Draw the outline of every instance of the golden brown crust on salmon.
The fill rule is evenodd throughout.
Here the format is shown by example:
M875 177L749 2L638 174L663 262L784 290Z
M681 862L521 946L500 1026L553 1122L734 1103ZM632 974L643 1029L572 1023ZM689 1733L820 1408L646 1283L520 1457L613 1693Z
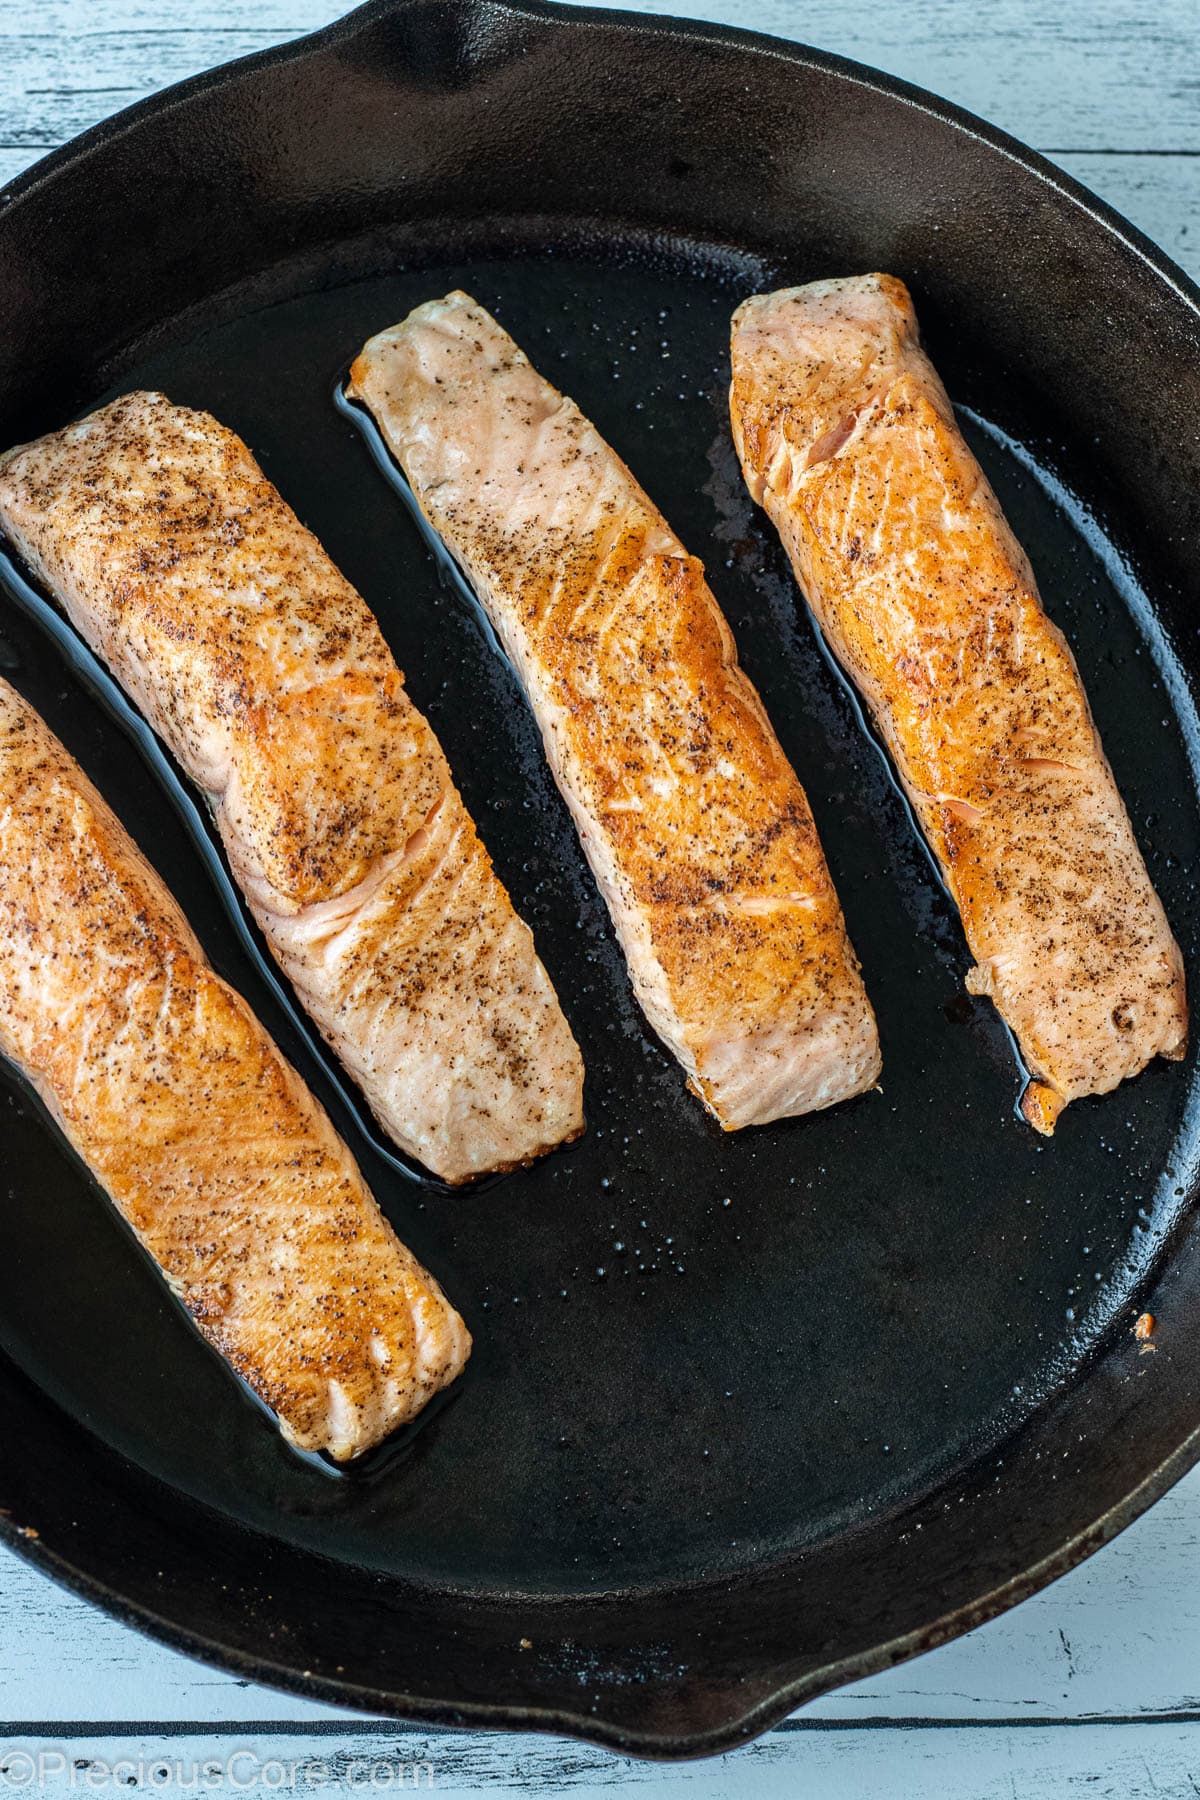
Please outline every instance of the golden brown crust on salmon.
M244 443L209 415L173 405L161 395L134 392L77 424L0 458L0 524L206 794L234 872L274 953L325 1037L359 1083L382 1125L401 1146L452 1183L528 1161L582 1130L582 1063L551 984L474 828L431 727L413 705L372 612L263 475Z
M729 1130L828 1105L873 1085L879 1068L878 1036L807 800L738 661L731 633L703 575L619 458L571 402L541 378L496 321L464 294L451 294L370 341L352 367L350 392L370 407L427 517L465 569L529 695L552 767L614 920L639 1001L653 1026L687 1069L694 1089Z
M1033 1078L1022 1109L1035 1128L1049 1135L1063 1106L1078 1096L1108 1091L1157 1056L1183 1056L1188 1026L1182 962L1103 753L1072 652L1042 607L1029 564L955 421L946 393L919 343L913 306L903 283L883 274L754 296L733 316L733 432L748 484L777 527L827 639L870 706L959 908L975 964L966 985L991 997L1017 1037Z
M173 899L68 753L29 706L0 681L0 1049L22 1069L206 1337L274 1412L291 1443L345 1460L379 1442L458 1375L471 1348L466 1328L439 1288L395 1236L326 1115L238 994L213 972Z

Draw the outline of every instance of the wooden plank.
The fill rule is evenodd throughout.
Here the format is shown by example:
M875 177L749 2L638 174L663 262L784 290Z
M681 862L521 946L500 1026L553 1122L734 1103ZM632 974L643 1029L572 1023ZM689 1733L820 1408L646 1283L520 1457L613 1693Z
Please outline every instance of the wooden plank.
M959 1800L1150 1800L1200 1794L1200 1731L1181 1723L1083 1726L914 1728L906 1731L796 1725L719 1759L670 1765L639 1762L571 1742L488 1733L423 1734L338 1726L254 1736L235 1731L214 1736L147 1732L95 1737L31 1733L0 1745L0 1786L7 1765L11 1786L46 1791L273 1791L321 1797L435 1789L464 1796L504 1793L572 1796L572 1800L611 1800L612 1795L652 1791L686 1800L910 1800L920 1794Z

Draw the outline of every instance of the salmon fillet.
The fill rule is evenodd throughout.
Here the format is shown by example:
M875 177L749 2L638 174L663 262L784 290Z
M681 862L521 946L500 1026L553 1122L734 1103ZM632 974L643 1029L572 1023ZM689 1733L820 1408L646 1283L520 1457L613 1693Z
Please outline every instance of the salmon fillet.
M619 458L573 404L540 377L501 326L465 294L453 293L371 340L352 367L349 392L370 408L427 518L460 563L483 603L533 706L549 759L622 943L637 997L654 1029L687 1070L693 1089L729 1130L831 1105L872 1086L880 1069L877 1030L806 798L737 659L732 636L702 573Z
M173 405L159 393L132 393L68 428L0 458L0 525L207 797L235 877L281 968L393 1140L451 1183L527 1162L582 1130L582 1062L531 938L490 863L429 724L413 705L372 613L266 479L243 442L209 415Z
M347 1460L382 1440L459 1374L471 1349L466 1328L437 1285L393 1234L329 1119L237 993L214 973L175 902L86 777L34 711L0 680L0 1050L21 1069L208 1340L277 1415L283 1435L296 1446Z
M947 395L919 343L914 308L901 281L871 274L752 297L733 315L731 407L734 435L748 486L778 528L815 615L836 655L869 704L959 910L974 962L967 988L990 997L1015 1034L1032 1078L1022 1103L1026 1119L1047 1135L1069 1100L1110 1090L1158 1056L1183 1057L1188 1025L1182 962L1100 743L1076 664L1062 634L1044 613L1030 566L957 426Z

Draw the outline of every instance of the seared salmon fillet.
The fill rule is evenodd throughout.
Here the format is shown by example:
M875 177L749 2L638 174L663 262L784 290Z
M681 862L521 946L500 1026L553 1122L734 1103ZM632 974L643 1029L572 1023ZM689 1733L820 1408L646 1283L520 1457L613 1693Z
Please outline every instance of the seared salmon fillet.
M495 873L428 723L412 704L373 614L262 473L243 442L209 415L173 405L159 393L132 393L68 428L0 458L0 525L207 797L234 874L279 964L391 1137L436 1174L454 1183L529 1161L582 1130L582 1060L529 934Z
M0 1048L26 1076L208 1340L277 1415L284 1437L300 1448L351 1459L409 1420L462 1370L471 1346L466 1328L437 1285L393 1233L327 1116L240 997L211 968L176 903L81 770L35 712L0 680Z
M654 1029L687 1070L693 1088L726 1130L832 1105L873 1085L880 1067L877 1031L807 800L738 661L732 637L695 557L690 557L620 459L572 402L541 378L499 324L464 293L452 293L370 340L352 367L349 392L371 410L427 518L460 563L483 603L532 704L550 761L624 949L636 995Z
M1027 1120L1048 1135L1064 1105L1080 1096L1108 1092L1157 1056L1183 1057L1188 1025L1182 961L1101 746L1072 651L1042 608L1031 567L957 426L944 389L919 343L915 310L901 281L870 275L755 296L733 315L731 407L734 436L749 489L774 521L828 642L872 711L960 912L974 964L966 985L991 999L1016 1036L1032 1077L1022 1103Z

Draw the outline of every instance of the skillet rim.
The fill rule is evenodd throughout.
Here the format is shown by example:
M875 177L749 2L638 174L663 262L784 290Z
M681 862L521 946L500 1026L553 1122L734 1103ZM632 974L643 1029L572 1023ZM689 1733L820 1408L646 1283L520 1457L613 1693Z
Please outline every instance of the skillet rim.
M670 14L576 4L574 0L436 0L442 11L465 13L481 10L567 25L621 27L639 34L677 35L831 73L857 86L884 94L957 129L1024 167L1095 220L1146 263L1200 317L1200 286L1170 256L1117 209L1040 152L975 113L912 82L847 57L761 31ZM303 58L357 37L379 20L427 4L427 0L366 0L325 27L221 64L171 84L111 114L48 153L0 187L0 208L19 203L37 188L146 119L241 76Z
M219 1642L129 1598L0 1514L0 1542L65 1588L169 1647L237 1675L322 1703L435 1727L519 1730L571 1736L626 1755L665 1760L719 1754L779 1724L796 1708L838 1686L875 1674L962 1635L1004 1612L1077 1566L1140 1516L1200 1460L1200 1418L1194 1427L1121 1499L1033 1566L914 1629L788 1680L764 1677L771 1690L740 1713L706 1729L659 1732L629 1727L564 1705L470 1700L440 1700L314 1675ZM189 77L116 112L51 152L0 188L0 209L10 210L86 162L95 151L191 100L242 78L275 70L350 43L381 20L432 5L447 16L506 15L586 32L595 26L624 31L634 40L660 34L816 70L914 109L1016 164L1124 247L1188 309L1200 326L1200 285L1121 213L1047 158L979 116L914 84L856 61L762 32L702 20L541 0L368 0L329 25ZM1168 1272L1187 1214L1155 1255L1151 1284ZM1111 1340L1114 1326L1097 1343L1088 1362Z

